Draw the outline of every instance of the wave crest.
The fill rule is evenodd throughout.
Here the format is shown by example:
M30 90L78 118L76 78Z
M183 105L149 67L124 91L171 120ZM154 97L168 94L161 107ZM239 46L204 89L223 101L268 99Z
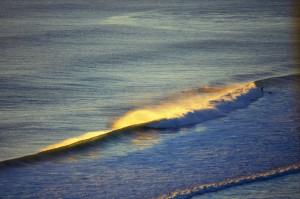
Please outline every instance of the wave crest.
M194 124L224 116L228 113L236 109L245 107L263 95L263 93L258 86L257 88L255 81L247 84L235 86L230 88L212 89L214 88L204 89L198 89L192 92L184 92L180 95L166 103L161 104L153 107L132 111L126 114L122 117L114 122L112 129L107 131L90 132L78 137L69 139L53 145L48 146L35 154L0 162L0 168L2 167L23 165L23 163L30 163L62 155L74 150L77 150L97 144L98 145L119 136L138 129L159 128L178 128L182 126Z
M210 94L209 97L203 98L197 96L192 100L196 102L202 100L202 105L191 110L188 109L178 117L168 118L155 122L151 123L149 126L153 128L178 128L182 126L190 125L200 123L208 120L213 119L224 116L228 113L234 110L246 107L251 103L259 98L263 95L262 89L256 86L255 81L245 85L224 90L217 93ZM182 103L185 104L185 101Z

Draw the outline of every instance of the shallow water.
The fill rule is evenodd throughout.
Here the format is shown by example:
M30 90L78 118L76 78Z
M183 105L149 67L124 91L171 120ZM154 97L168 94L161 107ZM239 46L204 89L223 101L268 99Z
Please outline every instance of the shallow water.
M230 199L237 198L288 198L290 199L299 197L299 191L300 185L299 180L300 176L298 172L297 174L283 176L271 180L258 182L235 187L217 192L210 193L204 194L200 196L195 196L191 198L194 199L217 198L225 198L223 199L230 198Z

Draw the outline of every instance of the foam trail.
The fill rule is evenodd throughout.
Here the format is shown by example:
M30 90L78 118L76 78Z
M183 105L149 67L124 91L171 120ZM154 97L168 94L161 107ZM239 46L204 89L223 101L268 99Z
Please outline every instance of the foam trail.
M278 177L289 174L296 173L300 171L300 164L296 164L287 167L275 169L264 173L254 174L254 175L242 177L221 182L217 183L206 184L193 187L189 189L176 191L170 194L166 194L158 198L159 199L180 199L191 198L192 196L199 195L211 192L219 191L225 189L235 186L242 185L248 183L266 180L272 179L276 177Z

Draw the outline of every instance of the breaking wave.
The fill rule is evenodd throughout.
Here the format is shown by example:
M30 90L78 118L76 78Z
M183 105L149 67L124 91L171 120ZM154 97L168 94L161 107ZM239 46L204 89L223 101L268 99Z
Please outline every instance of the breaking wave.
M173 99L167 102L158 105L136 110L129 112L112 123L112 129L107 131L90 132L78 137L69 139L59 143L46 147L35 154L29 155L14 159L6 160L0 162L0 167L20 166L62 155L67 154L71 151L83 150L89 147L98 146L102 144L138 130L145 130L153 128L160 129L170 129L179 128L183 126L195 124L225 116L232 111L246 107L264 95L263 85L280 81L281 79L298 78L298 75L289 75L291 76L278 77L237 85L225 88L201 88L190 91L184 91Z
M300 164L295 164L297 165L292 165L287 167L275 169L264 173L261 173L234 179L230 179L230 180L217 183L206 184L193 187L189 189L176 191L170 194L166 194L158 198L161 199L185 199L190 198L196 195L199 195L211 192L214 192L229 188L236 186L254 182L262 181L272 179L276 177L278 177L289 174L298 173L300 170Z
M202 105L201 109L193 109L189 110L184 113L179 117L170 118L166 118L153 123L148 126L155 128L178 128L182 126L190 125L200 123L209 120L224 116L228 113L234 110L247 107L250 103L254 101L263 96L263 93L261 87L258 87L254 81L250 83L242 86L229 89L225 89L225 93L224 91L212 94L207 98L203 100L197 96L197 100L201 101Z

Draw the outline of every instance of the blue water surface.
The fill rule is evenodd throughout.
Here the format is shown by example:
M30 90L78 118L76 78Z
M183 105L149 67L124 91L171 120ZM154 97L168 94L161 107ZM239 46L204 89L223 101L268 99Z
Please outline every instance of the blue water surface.
M223 87L238 83L262 80L265 94L243 108L234 110L223 116L199 124L173 129L136 129L99 144L76 151L69 151L59 156L7 167L0 169L0 198L165 198L175 194L183 198L198 194L196 187L206 184L217 183L267 172L299 164L299 116L296 110L298 99L295 84L297 77L271 78L295 73L292 56L292 2L284 0L251 1L245 0L212 1L206 0L169 0L165 1L131 0L120 1L68 0L57 1L39 0L1 0L0 7L0 161L33 154L47 146L92 131L110 130L113 122L129 111L168 102L170 98L182 93L204 87ZM261 185L278 187L282 185L282 198L292 198L300 192L289 191L298 177L298 173L268 181L237 187L206 195L214 197L230 195L242 199L249 188L257 198L268 198L267 194L255 195L262 191Z

